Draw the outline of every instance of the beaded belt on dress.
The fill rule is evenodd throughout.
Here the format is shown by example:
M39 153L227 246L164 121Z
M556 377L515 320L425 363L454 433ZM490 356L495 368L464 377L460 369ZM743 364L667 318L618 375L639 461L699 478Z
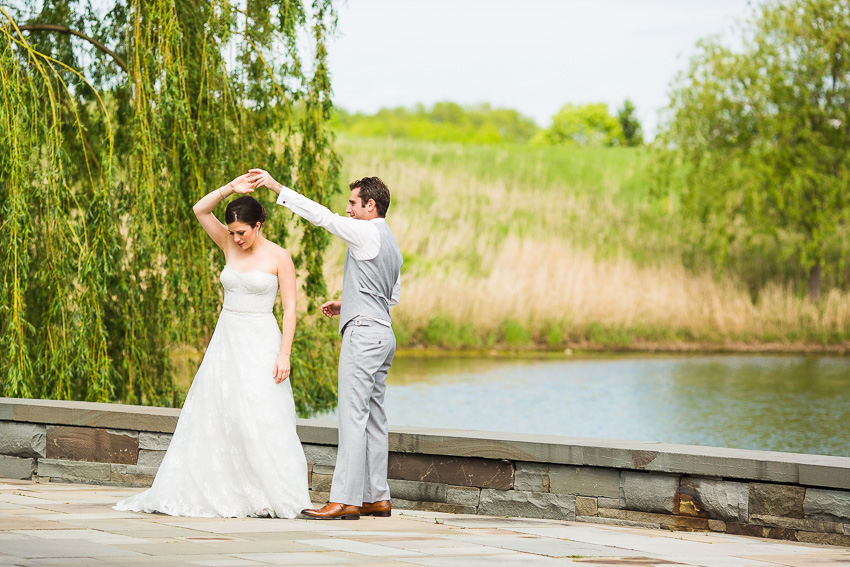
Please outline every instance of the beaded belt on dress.
M233 313L257 315L272 314L273 312L272 310L260 311L252 311L236 309L227 306L223 306L222 309Z

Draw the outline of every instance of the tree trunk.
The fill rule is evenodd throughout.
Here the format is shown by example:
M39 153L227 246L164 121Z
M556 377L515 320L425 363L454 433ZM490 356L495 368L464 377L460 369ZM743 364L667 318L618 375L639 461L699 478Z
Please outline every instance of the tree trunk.
M819 262L816 262L811 268L808 281L808 299L813 302L818 300L820 298L821 290L821 266Z

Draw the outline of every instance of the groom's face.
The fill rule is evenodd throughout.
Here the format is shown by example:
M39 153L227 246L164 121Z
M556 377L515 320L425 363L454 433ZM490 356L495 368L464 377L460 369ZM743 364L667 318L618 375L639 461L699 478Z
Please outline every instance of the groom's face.
M346 213L353 218L362 220L364 219L368 220L370 211L364 206L359 195L359 187L351 190L348 206L346 208Z

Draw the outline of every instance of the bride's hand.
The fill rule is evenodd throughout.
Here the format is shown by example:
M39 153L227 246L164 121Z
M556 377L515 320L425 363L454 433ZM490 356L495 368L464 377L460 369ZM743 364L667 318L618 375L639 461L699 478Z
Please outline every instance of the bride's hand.
M280 384L288 378L291 370L290 365L290 359L288 354L281 354L277 359L275 364L273 376L276 384Z
M265 186L279 194L282 187L282 185L278 182L265 170L257 168L253 168L245 175L253 188L257 188Z
M252 185L248 180L248 174L244 174L232 180L228 185L232 188L235 193L244 194L251 193L254 191L254 187Z

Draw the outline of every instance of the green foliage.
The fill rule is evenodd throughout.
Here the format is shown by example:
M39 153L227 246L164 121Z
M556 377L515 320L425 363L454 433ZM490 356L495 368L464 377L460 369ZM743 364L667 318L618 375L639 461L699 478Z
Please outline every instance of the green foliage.
M623 104L623 107L618 110L617 115L623 137L623 143L627 146L640 146L643 142L643 133L641 124L635 115L636 108L630 99L626 99Z
M296 190L320 203L327 204L333 193L339 192L338 179L340 161L333 147L333 135L330 125L333 108L331 100L331 89L327 63L327 53L324 40L335 24L335 17L330 0L314 1L315 16L313 30L313 37L316 47L314 76L308 81L301 114L301 149L298 161ZM306 269L307 275L304 288L309 299L308 312L314 313L327 294L323 271L324 256L330 237L326 230L302 220L304 231L301 241L302 249L295 258L296 266ZM294 43L294 36L290 40Z
M505 320L500 327L501 334L505 343L510 346L526 346L531 344L531 335L520 323L514 320Z
M478 334L478 330L473 324L457 322L454 318L442 315L438 315L429 320L427 325L417 338L420 343L447 348L468 348L481 346L482 342Z
M636 117L634 104L628 98L615 117L610 115L607 104L565 105L553 118L553 126L543 131L530 119L511 109L492 109L489 104L463 106L450 102L437 103L429 109L421 104L411 108L385 108L372 115L360 113L351 114L342 109L336 109L332 122L334 130L349 137L375 137L472 144L495 144L510 143L523 144L530 141L548 144L570 143L584 146L641 145L643 141L641 125Z
M336 324L319 315L299 321L293 343L291 357L293 361L290 379L297 412L299 416L307 416L326 411L334 406L337 396L337 381L336 368L339 351L338 328Z
M0 342L0 395L168 405L180 405L183 393L174 385L171 353L177 348L200 348L207 340L220 305L220 289L215 276L224 259L196 222L190 207L199 197L254 165L271 169L278 179L323 203L337 190L338 161L329 127L331 104L324 41L336 22L330 0L316 0L311 9L287 0L251 0L244 11L228 2L191 3L168 0L116 0L103 16L73 0L44 1L40 12L0 8L0 248L5 256L0 271ZM334 405L334 335L326 323L300 324L293 349L293 383L300 412L318 410ZM328 236L305 226L296 258L307 275L305 287L311 307L325 293L321 267ZM115 56L67 34L19 29L22 24L54 24L72 28L109 47ZM316 51L312 76L303 72L295 38L309 27ZM264 230L270 239L285 244L290 230L273 214ZM82 72L84 60L97 62ZM270 195L256 195L271 205Z
M403 163L426 166L455 175L465 174L485 181L497 181L530 189L552 189L559 198L564 198L563 186L569 186L571 192L595 196L610 195L628 201L647 201L649 196L646 166L648 152L639 148L609 148L511 144L471 145L459 143L431 143L415 140L356 138L341 136L338 141L339 152L345 157L344 163L350 168L355 161L373 160L377 167ZM356 176L356 170L344 169L341 178ZM348 196L337 196L338 205L344 205ZM433 194L421 203L430 206L433 202ZM425 259L413 258L417 263ZM405 255L405 268L409 259Z
M565 234L577 246L593 249L599 257L610 258L623 254L641 265L650 265L681 256L682 248L677 239L679 228L664 202L651 198L647 175L648 151L641 148L608 148L522 144L472 145L453 143L432 143L410 140L340 137L337 147L346 160L341 178L354 178L364 163L380 172L407 163L420 171L423 166L457 180L459 191L464 191L465 179L511 187L510 207L504 209L494 200L480 200L473 206L452 206L447 210L491 235L496 243L507 235L521 232L526 237L548 238L555 234ZM490 266L482 266L477 251L470 249L435 258L407 248L403 270L420 273L447 269L471 276L488 274ZM391 216L407 210L430 211L436 201L426 177L404 191L395 195ZM432 216L428 219L432 230L441 230L442 217ZM337 196L336 208L344 207L345 196ZM541 213L548 221L541 223ZM549 200L544 207L540 199Z
M586 330L586 338L591 342L610 347L626 347L631 343L632 338L627 329L618 327L596 323L591 323Z
M405 138L424 140L487 144L506 142L526 142L539 130L535 123L515 110L491 108L489 104L485 104L463 107L453 102L441 102L435 104L430 110L422 105L409 109L403 108L382 109L372 116L360 113L350 114L341 109L336 110L333 126L339 132L354 136Z
M528 347L533 345L531 334L520 322L513 320L505 320L495 329L484 329L471 322L462 322L449 315L438 315L429 319L424 327L411 332L405 327L404 322L394 325L403 340L399 340L399 345L415 344L452 349L473 349L500 345L508 347Z
M542 333L544 341L549 348L558 348L563 344L564 338L564 329L566 325L563 321L547 321L542 327Z
M590 103L581 105L565 104L553 118L552 125L536 137L535 141L553 144L575 144L583 146L610 146L622 144L623 136L619 119L610 115L607 104L603 103Z
M850 53L850 4L836 0L771 0L756 9L746 27L742 49L738 53L713 40L702 42L687 71L678 78L670 105L670 116L659 138L658 175L661 191L680 201L683 216L698 221L693 237L696 248L708 250L720 269L742 257L755 260L766 253L796 269L792 274L798 281L807 279L810 298L819 296L822 268L827 279L838 286L849 283L842 277L850 246L847 232L850 219Z

